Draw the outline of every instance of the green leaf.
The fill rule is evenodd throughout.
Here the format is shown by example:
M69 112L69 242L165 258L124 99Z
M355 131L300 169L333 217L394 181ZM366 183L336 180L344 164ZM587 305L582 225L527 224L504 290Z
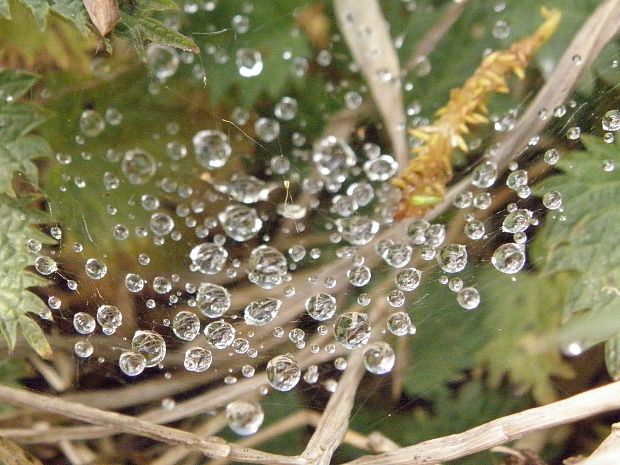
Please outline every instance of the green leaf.
M465 311L457 304L455 295L444 286L438 283L438 276L425 276L426 283L415 291L419 300L414 303L409 313L417 329L417 333L409 338L411 352L404 384L406 392L412 395L425 396L435 391L445 389L446 383L462 380L464 373L475 365L475 354L484 344L488 336L485 328L481 326L483 315L480 311Z
M43 30L45 29L47 21L47 16L50 9L49 4L47 0L20 0L24 5L29 8L35 18L40 29Z
M199 49L193 40L170 28L160 21L149 17L135 17L127 15L123 15L122 20L128 29L138 31L143 40L147 40L153 43L179 48L194 53L198 53Z
M477 359L488 371L488 382L493 387L499 387L506 375L519 392L530 391L538 403L543 404L557 400L551 377L571 378L574 374L568 364L563 361L555 342L555 335L561 323L563 300L569 279L565 276L559 275L549 278L543 278L535 273L522 273L514 280L493 270L479 277L479 282L492 283L492 287L486 289L480 311L484 316L482 324L490 335L488 341L478 354Z
M7 98L14 100L20 98L28 92L36 82L38 78L33 74L17 70L6 69L0 72L0 108L7 102Z
M617 246L617 239L620 234L620 207L617 200L620 196L620 170L604 171L602 167L605 160L613 160L616 164L620 163L620 151L618 145L607 144L592 136L581 136L587 150L566 155L558 165L563 172L546 180L538 189L540 193L555 190L561 192L565 211L561 214L550 214L541 235L544 251L544 271L549 274L565 271L575 272L578 276L569 291L564 306L564 318L566 323L560 335L562 346L585 349L620 333L620 318L617 311L620 300L620 250Z
M10 20L11 19L11 15L9 1L7 0L0 0L0 16Z
M12 71L0 71L0 92L15 97L9 100L2 98L0 105L0 121L4 122L0 130L0 219L0 331L11 350L15 345L18 326L30 345L42 356L47 358L51 357L51 349L41 329L26 314L30 312L40 314L49 311L44 303L27 289L33 286L45 285L47 281L25 270L27 266L32 266L36 257L29 253L26 247L28 239L34 239L44 243L53 243L50 237L37 230L33 229L32 225L47 222L47 216L40 211L28 207L31 199L17 199L11 185L14 172L21 172L32 182L36 184L38 176L36 167L31 161L36 158L46 157L51 154L51 149L44 139L28 133L45 119L34 105L15 102L15 98L26 94L37 79L31 74Z
M162 11L179 10L178 4L173 0L138 0L137 2L138 8L145 12L152 11Z
M85 35L85 36L90 34L89 26L90 22L90 19L84 5L82 0L51 0L51 7L53 11L74 24L81 34Z
M0 101L0 121L4 124L0 124L0 161L2 165L0 172L0 193L13 193L11 182L14 172L21 172L33 183L37 183L37 170L32 160L38 158L51 156L51 148L41 137L27 134L48 118L35 106L26 104L16 103L15 99L25 94L37 80L35 76L27 73L12 71L1 71L0 76L0 95L12 96L9 102L5 98Z
M46 359L51 359L53 354L51 347L40 327L30 318L26 316L21 316L18 321L22 333L32 348L42 357Z
M121 22L114 32L118 35L127 39L136 49L142 61L146 58L143 52L144 42L146 41L178 48L195 53L200 50L192 39L167 26L162 22L149 16L153 12L167 11L180 9L174 0L141 0L137 2L120 2ZM92 34L91 30L95 29L81 0L18 0L30 10L41 30L45 30L49 13L54 12L75 26L81 34L87 36ZM10 10L8 0L0 0L0 15L10 19Z
M42 332L31 328L37 323L24 316L29 312L39 314L49 311L44 303L36 296L27 289L33 286L40 286L48 283L38 276L24 270L24 268L33 264L36 257L28 253L26 244L29 239L34 239L46 243L52 242L50 237L32 228L32 224L40 223L46 219L39 211L31 209L24 200L18 200L0 194L0 329L10 349L15 345L17 326L23 331L29 331L25 335L29 343L43 356L49 355L48 345Z

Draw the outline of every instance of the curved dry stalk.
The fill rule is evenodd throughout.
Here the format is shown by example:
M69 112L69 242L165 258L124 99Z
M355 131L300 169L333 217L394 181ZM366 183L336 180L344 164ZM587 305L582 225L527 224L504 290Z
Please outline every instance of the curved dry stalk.
M405 116L401 84L400 80L401 72L398 57L389 33L388 25L377 0L334 0L334 9L340 29L347 43L353 57L362 72L381 115L387 132L390 138L396 159L401 166L405 165L408 159L405 129Z
M11 405L32 407L42 411L51 412L93 424L111 427L120 431L137 435L173 445L181 445L199 451L208 457L227 457L235 461L254 463L302 465L306 463L305 459L298 457L286 457L229 444L217 437L203 437L177 429L159 425L137 418L112 412L108 412L79 404L17 388L0 386L0 400Z
M602 413L620 409L620 382L615 382L548 405L527 410L492 421L464 432L430 440L416 445L402 448L396 451L370 456L364 456L345 465L430 465L459 458L497 446L519 438L526 434L543 429L570 423Z
M321 465L328 465L334 452L342 442L348 430L349 419L354 403L357 388L365 372L362 350L354 350L349 358L345 374L340 378L336 391L332 394L317 426L315 431L302 455L312 464Z

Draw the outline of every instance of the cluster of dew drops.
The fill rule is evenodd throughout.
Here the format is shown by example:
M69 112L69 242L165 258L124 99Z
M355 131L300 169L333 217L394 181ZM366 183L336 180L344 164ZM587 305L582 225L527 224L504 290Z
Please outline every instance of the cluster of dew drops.
M309 277L309 285L318 289L305 302L305 313L316 322L318 335L332 334L334 343L310 346L313 353L323 350L334 353L338 344L346 349L364 348L364 363L369 372L379 375L391 372L396 356L389 343L371 340L371 325L365 309L377 298L387 299L392 311L385 330L401 338L417 333L408 311L402 311L407 296L423 282L422 271L409 266L416 250L422 260L437 264L445 274L440 278L464 310L475 310L481 303L480 292L457 276L468 264L467 245L446 243L446 226L419 219L409 220L407 235L399 242L375 239L382 230L390 228L401 193L388 182L399 170L398 162L374 143L366 143L357 153L346 141L330 136L309 143L301 130L292 133L293 158L309 166L311 175L303 178L293 169L289 157L273 156L262 178L236 172L225 182L210 181L203 192L164 176L169 165L193 155L197 167L211 174L224 167L235 154L229 137L217 128L199 130L190 141L173 140L161 147L167 161L162 164L146 150L136 148L122 152L110 148L105 156L120 167L121 177L109 170L100 174L106 191L117 190L122 183L145 187L139 204L150 216L148 223L134 228L138 238L150 238L155 246L164 246L167 240L179 242L183 235L174 227L180 221L194 232L184 258L191 272L200 278L183 286L179 274L155 277L150 284L137 273L126 273L124 280L127 291L138 294L149 286L155 293L168 297L173 316L167 323L176 337L188 344L182 365L189 372L205 372L212 365L213 351L229 351L256 360L260 347L252 347L253 328L274 326L269 334L276 338L286 337L285 329L272 323L297 291L290 283L293 274L306 260L318 260L323 252L317 248L306 249L302 242L282 251L270 244L270 237L262 232L269 222L287 220L295 222L295 233L302 237L308 225L303 222L308 209L323 208L330 241L339 246L336 259L350 262L345 276ZM457 195L453 207L469 210L463 234L473 242L489 237L484 222L476 219L476 212L490 208L493 195L487 190L496 184L499 170L491 147L473 170L471 188ZM499 272L513 275L521 270L526 262L526 229L539 223L533 212L510 203L501 230L513 236L494 251L491 262ZM166 353L166 339L154 329L137 330L117 361L122 373L133 378L152 366L162 368ZM311 364L303 372L294 354L287 351L270 359L265 366L269 386L278 391L291 391L299 382L318 383L320 367ZM74 331L85 336L93 335L99 326L103 335L110 336L123 324L123 313L116 305L101 304L93 311L80 311L73 316ZM192 56L167 47L151 45L146 51L153 80L152 93L183 65L192 65ZM294 97L283 97L273 107L273 117L256 118L253 132L262 144L279 140L281 124L294 124L299 105ZM241 436L255 433L265 418L260 403L238 400L228 403L226 413L230 427ZM110 107L102 114L89 108L81 114L76 142L81 145L105 132L107 126L122 125L123 113ZM373 272L358 249L370 245L388 267L398 270L391 290L371 298ZM224 275L231 279L240 275L264 294L245 306L241 317L230 314L233 291L214 278ZM258 49L238 49L234 58L240 76L250 79L263 71L263 61ZM340 278L361 291L356 302L362 310L340 312L337 297L330 292ZM35 256L35 270L46 277L61 272L53 257L43 254L42 244L32 238L26 245ZM527 172L513 162L505 184L524 200L531 195ZM303 205L270 198L281 185L297 185L312 201ZM109 269L103 260L84 257L85 276L96 281L105 279ZM613 142L614 132L620 130L620 111L609 110L602 121L606 142ZM515 110L503 115L493 115L492 124L497 133L511 130L517 118ZM558 191L544 192L543 205L550 210L563 212L562 197ZM180 198L174 214L163 209L153 189ZM308 67L308 59L284 54L283 59L291 61L292 73L302 78ZM361 105L366 88L359 91L349 90L344 96L344 105L353 110ZM305 348L307 335L300 327L288 332L288 339L298 350ZM245 259L230 259L231 250L259 237L261 244L247 250ZM94 345L87 338L74 344L77 357L88 358L94 354ZM251 111L237 107L229 118L240 128L248 124ZM128 225L116 224L110 233L116 241L125 241L132 233ZM232 19L232 28L241 35L249 29L248 17L239 14ZM255 208L257 202L280 202L271 216ZM568 110L564 106L540 113L540 118L563 117ZM79 189L87 187L84 179L68 170L63 179L73 181ZM322 50L316 58L319 66L328 66L333 58L328 50ZM552 148L543 155L548 165L557 164L561 154ZM207 203L226 200L228 204L213 216L207 209ZM73 156L59 152L56 162L69 167ZM49 311L58 310L62 304L58 296L48 298ZM241 368L243 377L254 377L255 367L250 362ZM346 359L338 356L333 363L337 370L346 369ZM193 66L194 77L201 81L205 78L202 66ZM569 128L567 139L579 139L579 127ZM323 386L333 393L337 381L328 378ZM167 124L168 135L176 136L179 124ZM413 117L421 111L416 102L406 112ZM137 260L146 267L151 258L143 252ZM62 238L61 227L53 227L51 233L57 240ZM231 57L219 57L217 48L208 52L224 63ZM67 288L77 291L78 282L67 279ZM613 160L603 166L604 171L614 171ZM412 125L429 123L424 118L416 117ZM328 205L320 205L319 193L328 198ZM229 384L238 381L232 374L223 380ZM146 307L155 308L155 300L147 299ZM174 408L174 400L166 399L166 408ZM82 244L75 244L74 252L82 252ZM107 206L108 214L115 214L115 208ZM536 145L539 138L532 138L530 145Z

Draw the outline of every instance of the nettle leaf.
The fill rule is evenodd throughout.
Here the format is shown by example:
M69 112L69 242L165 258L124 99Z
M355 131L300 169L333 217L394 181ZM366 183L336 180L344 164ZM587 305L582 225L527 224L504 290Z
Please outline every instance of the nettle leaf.
M32 182L37 183L37 170L31 160L48 156L52 153L49 146L41 137L27 134L45 121L47 117L43 112L33 105L15 103L15 100L25 94L36 81L36 77L28 73L13 71L1 71L0 76L0 126L0 160L2 164L2 170L0 170L0 193L13 193L11 182L14 172L22 172Z
M51 152L49 145L42 138L28 133L44 121L45 117L34 105L14 102L20 96L25 95L36 81L36 77L30 74L16 71L0 71L0 119L3 123L0 129L0 193L0 331L11 349L15 346L18 327L29 343L40 355L47 358L51 357L51 349L43 333L36 323L28 317L27 313L39 314L47 310L45 304L28 289L31 287L44 285L48 282L33 273L27 272L25 268L34 264L35 257L27 251L26 243L30 238L45 243L52 243L51 238L31 226L48 221L44 212L28 207L31 199L16 199L11 183L15 172L20 172L33 183L37 183L37 169L33 163L33 159L50 156Z
M190 23L183 30L201 40L202 60L206 69L209 97L216 103L229 96L243 106L250 106L265 94L271 97L279 96L290 82L308 80L294 76L292 65L294 58L305 58L312 61L310 44L306 35L298 31L294 14L310 2L292 2L284 0L273 0L271 9L257 8L246 15L249 22L249 30L241 35L230 28L231 20L243 10L243 0L231 0L218 4L217 15L206 13L192 15ZM263 68L261 73L252 77L244 77L240 75L236 62L236 54L239 49L252 49L261 53ZM205 27L205 23L218 33L212 33ZM291 59L282 58L285 53L290 54Z
M557 275L551 278L544 278L535 273L522 273L514 280L491 270L478 281L493 284L484 290L484 300L479 311L484 315L482 323L489 335L488 341L477 355L477 359L488 371L488 382L493 387L499 387L506 375L519 392L531 391L536 401L542 404L556 400L552 377L571 378L574 374L569 365L563 360L555 343L555 335L561 324L563 300L569 279L563 275Z
M41 223L46 220L45 216L39 211L28 207L27 203L23 200L12 198L6 195L0 195L0 330L11 350L15 345L18 326L31 346L43 357L50 358L51 350L42 332L35 322L28 317L26 313L34 313L39 314L47 311L45 304L38 297L28 290L28 288L48 284L39 276L24 270L25 267L33 265L36 256L28 253L26 245L29 239L35 239L47 243L51 242L50 237L32 228L33 224Z
M137 2L120 2L121 16L121 22L117 27L116 34L127 39L130 44L136 48L141 59L145 60L145 54L141 52L145 41L174 47L194 53L198 53L199 49L192 39L167 26L162 22L149 16L153 12L173 10L178 10L178 5L172 0L141 0ZM48 15L52 12L72 23L85 36L91 35L96 30L89 17L82 0L20 0L20 2L30 10L41 30L46 28ZM11 20L10 6L8 0L0 0L0 16Z
M587 150L566 155L558 165L563 172L544 181L538 189L540 193L555 190L561 192L565 211L561 214L549 215L541 236L546 253L543 270L548 274L566 271L576 272L577 278L569 290L564 306L564 326L560 335L561 344L572 352L585 349L614 336L620 332L620 316L617 311L620 300L620 250L617 246L617 239L620 234L620 207L617 201L620 196L620 173L617 169L608 172L602 169L604 162L610 160L620 164L620 147L616 144L606 144L601 140L592 136L581 136Z

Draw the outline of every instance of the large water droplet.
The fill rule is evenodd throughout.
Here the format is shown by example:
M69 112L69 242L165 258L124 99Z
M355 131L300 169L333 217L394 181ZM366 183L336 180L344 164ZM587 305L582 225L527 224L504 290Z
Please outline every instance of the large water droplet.
M369 339L371 332L371 328L369 323L367 314L356 312L347 312L340 315L336 320L334 326L334 334L337 342L349 349L357 348L366 345Z
M173 333L179 338L186 341L193 341L200 331L200 321L196 315L189 311L180 311L175 316L172 323Z
M249 266L250 270L248 278L251 282L264 289L271 289L279 285L282 281L287 272L287 264L286 257L275 248L265 245L261 245L254 249L251 254L249 260Z
M223 320L219 320L208 324L204 330L204 334L209 344L217 349L223 349L230 346L235 338L236 331L234 327L229 323Z
M208 369L212 362L212 356L211 351L205 348L197 346L186 350L184 358L184 367L189 371L198 372L202 372Z
M280 355L271 359L268 363L266 369L268 383L275 389L279 391L289 391L297 385L301 376L301 372L295 358L291 355Z
M237 241L242 242L246 241L253 237L258 233L262 226L262 222L259 217L255 209L240 205L230 205L222 212L217 216L224 230L228 236Z
M320 321L330 320L336 312L336 298L330 294L326 293L319 293L306 300L305 307L308 314L314 319Z
M210 170L215 170L225 165L232 151L228 138L225 134L218 130L204 130L197 133L192 139L195 152L195 156L199 164Z
M249 325L262 326L273 320L277 315L282 304L282 300L266 297L252 302L245 307L244 314L245 322Z
M525 260L525 253L522 245L514 243L506 243L497 248L492 257L492 263L496 269L503 273L510 274L517 273L524 266Z
M147 330L136 331L132 339L132 349L133 351L143 355L146 361L145 367L152 367L157 365L164 360L166 353L166 345L162 336L158 332Z
M257 432L264 420L264 414L260 405L256 402L240 400L230 402L226 407L226 416L229 427L236 433L243 436L251 435Z
M195 299L198 307L204 315L210 318L218 318L225 314L229 310L231 303L231 297L229 291L220 285L208 283L201 283L197 291Z
M371 373L379 375L387 373L391 371L394 365L395 359L395 355L391 346L383 341L370 344L364 351L364 363L367 370Z
M228 253L226 249L219 245L211 243L203 243L192 248L190 252L190 258L192 262L192 269L200 272L204 274L217 274L223 269L227 261Z

